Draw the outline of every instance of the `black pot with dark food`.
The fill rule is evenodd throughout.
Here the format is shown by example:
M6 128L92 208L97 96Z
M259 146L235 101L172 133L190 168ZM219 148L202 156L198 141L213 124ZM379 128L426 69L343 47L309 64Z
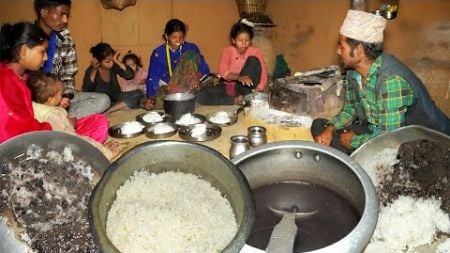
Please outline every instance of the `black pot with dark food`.
M175 93L166 95L163 99L164 101L164 109L165 113L170 115L172 116L174 121L178 120L180 118L185 114L190 113L194 113L195 109L195 95L191 93L187 92L185 93Z

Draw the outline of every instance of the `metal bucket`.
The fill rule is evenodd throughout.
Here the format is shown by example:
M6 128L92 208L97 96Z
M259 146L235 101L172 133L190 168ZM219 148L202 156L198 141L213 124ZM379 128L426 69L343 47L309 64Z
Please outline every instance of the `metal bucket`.
M110 164L106 157L96 148L86 141L76 136L62 132L54 131L40 131L38 132L32 132L17 136L7 141L0 145L0 161L2 164L19 158L26 154L28 148L31 144L35 144L40 147L46 152L51 151L55 151L62 153L65 147L70 148L75 159L84 161L97 171L100 176L103 174ZM22 253L29 252L29 247L22 242L13 237L13 232L0 220L0 252L17 253Z
M182 117L185 114L190 113L194 113L195 109L195 95L187 92L188 93L175 93L166 95L163 99L164 103L164 109L165 113L171 115L175 121Z
M362 252L370 240L375 229L378 216L378 202L374 187L369 177L360 166L343 153L335 149L311 142L297 141L283 141L263 145L250 150L234 158L232 162L240 168L246 177L252 190L262 186L279 182L293 182L297 181L308 182L325 187L333 191L349 202L361 215L359 222L344 238L322 248L307 252L322 253L333 253L337 252L358 253ZM241 252L260 253L264 250L247 245ZM289 250L278 252L292 252L292 248Z
M116 192L119 188L135 171L144 169L153 173L160 173L168 170L179 171L198 175L220 191L229 201L236 217L238 230L233 239L222 252L230 253L238 252L244 245L250 233L254 220L254 206L248 183L241 171L236 168L231 162L216 151L200 144L177 141L155 141L142 144L133 148L112 164L94 190L89 203L89 212L94 238L102 252L120 253L108 238L106 232L106 222L108 213L116 196Z

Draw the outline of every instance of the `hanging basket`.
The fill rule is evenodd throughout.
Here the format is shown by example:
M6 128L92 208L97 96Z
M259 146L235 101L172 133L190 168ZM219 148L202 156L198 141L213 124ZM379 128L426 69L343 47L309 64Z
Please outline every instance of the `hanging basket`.
M236 2L238 6L239 14L241 17L245 16L249 14L263 14L265 11L267 4L267 0L236 0Z
M136 0L101 0L101 2L104 8L107 9L113 9L122 10L125 8L136 4Z

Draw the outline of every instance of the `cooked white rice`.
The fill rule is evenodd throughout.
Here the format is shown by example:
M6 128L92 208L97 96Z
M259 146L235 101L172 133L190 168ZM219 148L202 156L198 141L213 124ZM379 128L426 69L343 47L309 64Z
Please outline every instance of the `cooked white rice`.
M136 121L131 121L133 122L126 122L121 128L121 133L124 134L134 134L140 132L145 126L140 123Z
M178 121L177 119L176 124L183 125L190 125L198 123L202 122L201 121L201 120L190 113L189 113L182 115L182 116Z
M167 172L156 174L144 171L140 171L133 174L117 191L117 197L108 214L106 228L107 235L112 242L122 253L187 252L219 252L226 247L237 232L237 225L233 211L227 199L223 197L219 191L212 187L210 183L192 174L179 172Z
M214 123L221 124L229 123L230 121L230 119L227 112L223 111L220 111L211 116L209 120Z
M386 206L380 205L380 209L378 221L374 234L364 253L400 253L398 252L414 253L416 247L432 243L436 238L438 232L450 233L450 222L449 215L440 208L442 202L438 199L430 198L424 199L401 195L390 204ZM360 162L360 164L368 174L373 182L379 196L382 197L386 195L382 190L382 184L385 180L390 181L394 170L394 165L400 161L397 158L398 149L390 148L385 148L373 156L373 159ZM450 249L441 252L450 253ZM443 244L442 248L447 247Z
M199 125L195 125L192 129L191 132L191 136L196 137L196 136L200 136L206 133L207 129L206 125L202 124L197 124Z
M155 125L155 127L153 129L154 134L163 134L167 133L172 132L175 130L172 126L166 125Z
M450 253L450 238L447 239L438 246L435 253Z
M370 243L364 253L377 253L381 252L390 253L408 252L418 246L431 243L435 238L439 231L446 233L450 233L450 221L447 213L440 209L441 201L431 198L426 199L420 198L415 198L408 196L401 196L391 204L385 207L381 206L378 222L373 236Z
M163 117L157 112L150 112L148 113L143 116L143 120L146 122L150 123L159 122L163 121Z

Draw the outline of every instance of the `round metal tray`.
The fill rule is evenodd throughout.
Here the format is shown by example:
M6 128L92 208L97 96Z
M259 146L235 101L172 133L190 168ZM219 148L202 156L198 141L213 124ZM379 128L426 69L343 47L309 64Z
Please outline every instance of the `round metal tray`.
M172 123L166 122L160 122L162 123L153 124L153 125L148 127L145 132L146 136L150 138L157 139L166 138L174 135L177 133L178 127L177 125ZM159 126L168 126L173 128L173 131L158 134L154 132L155 128Z
M204 123L206 121L206 117L204 115L198 114L192 114L192 116L199 119L201 121L194 124L192 124L186 125L177 123L177 121L173 122L180 127L191 126L197 124Z
M124 125L128 123L136 122L138 121L128 121L118 124L117 124L109 128L109 135L115 138L130 138L138 136L144 133L145 129L146 129L145 125L142 126L144 126L141 131L133 133L125 134L127 133L122 133L121 129ZM139 121L138 123L142 125Z
M216 124L223 127L234 125L237 121L238 119L238 115L232 112L226 112L230 121L225 123L219 123L212 121L211 120L212 117L216 116L219 112L216 112L212 114L208 114L206 117L208 122L212 124Z
M172 121L172 117L164 112L165 111L148 111L150 112L143 113L136 116L136 121L137 121L147 126L152 126L158 123L165 122L170 122ZM158 113L163 119L160 121L153 122L149 122L144 120L144 116L145 116L150 113Z
M181 139L188 141L200 142L213 140L217 138L221 135L222 130L220 126L216 124L200 123L196 124L195 124L188 126L183 126L179 128L178 133ZM206 131L202 135L196 136L192 136L192 131L195 127L197 125L206 125Z

